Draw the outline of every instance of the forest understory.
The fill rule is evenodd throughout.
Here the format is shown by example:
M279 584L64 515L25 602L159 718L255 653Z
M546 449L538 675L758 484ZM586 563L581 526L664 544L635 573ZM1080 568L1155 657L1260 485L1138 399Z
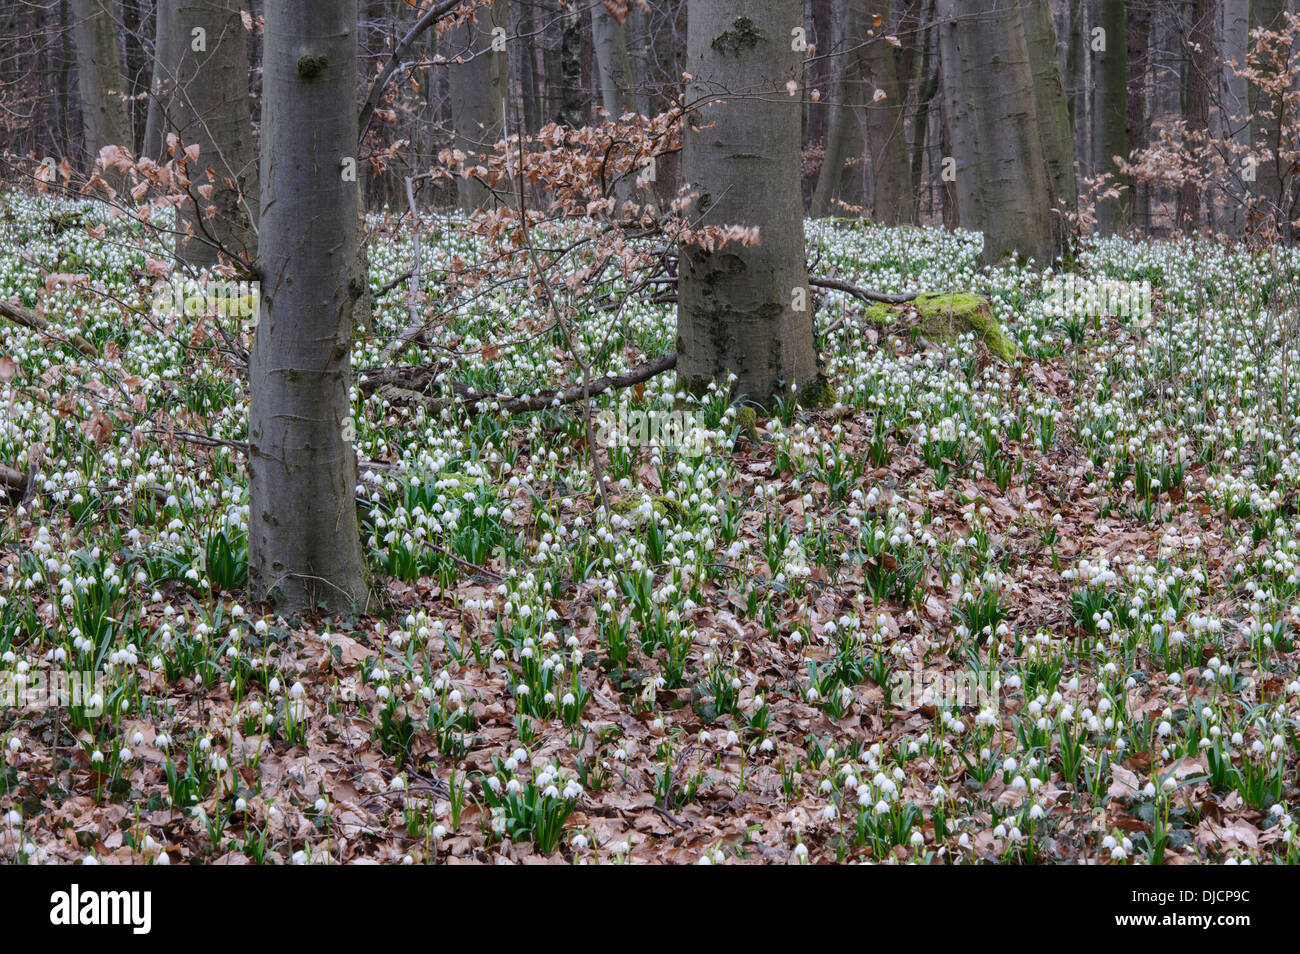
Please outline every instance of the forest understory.
M985 297L1014 350L1005 357L971 334L937 341L910 304L871 307L836 289L818 288L815 325L829 391L818 407L787 400L755 413L716 389L696 399L677 392L672 371L592 398L609 509L597 492L581 402L517 414L454 401L426 409L379 384L383 347L406 326L410 220L372 217L373 326L353 347L361 528L374 597L366 613L343 621L279 616L242 598L248 575L247 393L241 356L252 329L209 308L150 316L158 236L95 205L12 193L0 198L1 298L42 314L44 331L0 320L0 685L20 701L0 718L0 856L21 862L413 863L1296 862L1297 681L1300 345L1293 318L1300 256L1197 241L1086 240L1068 276L1009 264L981 270L978 233L809 222L808 255L825 275L891 293L961 289ZM567 386L582 376L543 307L502 290L470 298L394 358L411 390L433 401L463 389L503 395ZM573 345L599 376L672 353L675 307L639 291L612 317L601 304L624 291L613 277L581 298ZM426 216L421 296L435 300L447 271L485 255L457 217ZM103 674L77 704L53 709L21 696L56 672Z

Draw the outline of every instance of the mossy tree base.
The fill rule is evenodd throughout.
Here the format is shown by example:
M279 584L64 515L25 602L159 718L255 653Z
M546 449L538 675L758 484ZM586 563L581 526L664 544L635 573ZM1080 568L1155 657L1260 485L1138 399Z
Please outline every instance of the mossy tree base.
M993 316L987 299L972 293L924 293L905 305L876 304L865 309L864 314L868 320L887 326L895 324L906 308L913 308L919 315L918 331L928 338L939 343L952 344L963 334L972 333L988 347L992 353L1005 361L1013 360L1020 351L1014 342L1009 338Z

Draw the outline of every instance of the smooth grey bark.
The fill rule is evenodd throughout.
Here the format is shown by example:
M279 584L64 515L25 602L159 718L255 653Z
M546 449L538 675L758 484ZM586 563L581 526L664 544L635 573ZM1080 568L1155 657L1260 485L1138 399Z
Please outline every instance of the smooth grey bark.
M1041 266L1049 263L1058 251L1052 225L1052 197L1040 137L1030 63L1018 0L989 0L974 14L962 0L940 0L936 11L943 64L943 83L952 152L957 164L956 189L962 227L984 232L983 261L993 263L1011 250L1034 258Z
M861 49L865 118L866 148L870 158L872 186L872 218L888 226L912 222L913 193L903 106L893 46L884 39L892 20L889 2L869 4L861 0L845 0L852 6L859 7L857 21L865 27L871 22L869 14L873 11L883 15L883 25L875 30L875 35L866 40ZM884 94L880 100L875 99L877 90Z
M1250 150L1250 125L1248 119L1248 80L1238 72L1245 69L1247 62L1251 0L1222 0L1221 57L1223 64L1220 120L1224 137L1232 139L1236 146L1229 151L1226 161L1230 164L1229 179L1235 183L1240 181L1242 166ZM1244 228L1244 190L1238 186L1228 190L1222 226L1231 235L1240 237Z
M477 10L478 21L455 26L448 34L453 60L448 70L450 87L455 146L474 162L491 153L503 134L503 112L508 59L505 52L493 49L493 30L505 8L495 2L491 7ZM462 210L470 212L483 206L491 198L488 188L473 178L457 177L457 203ZM465 63L455 63L455 57L463 58Z
M358 185L343 175L347 160L356 158L357 0L268 0L265 16L263 138L261 177L261 312L249 365L251 392L248 465L250 482L250 590L254 599L275 601L283 613L322 607L331 612L353 612L366 602L368 589L354 497L357 475L349 395L351 342L349 276L356 250Z
M872 186L871 214L874 221L892 225L914 222L914 200L902 97L892 45L885 40L891 10L888 3L873 8L862 0L845 0L842 9L844 26L838 45L850 51L845 54L834 111L828 129L825 156L812 201L813 216L834 214L837 202L848 207L864 205L863 168L869 157ZM882 14L882 26L872 29L872 9Z
M1069 242L1069 223L1065 216L1056 212L1071 213L1077 210L1077 188L1074 169L1074 144L1062 72L1058 65L1056 36L1047 0L1020 0L1021 14L1033 77L1033 88L1039 137L1051 192L1053 210L1052 223L1057 254L1063 254Z
M1214 26L1216 15L1214 0L1194 0L1185 78L1184 116L1189 137L1202 137L1202 142L1196 142L1199 149L1208 130L1209 112L1209 88L1214 62ZM1181 186L1178 199L1176 221L1178 228L1188 233L1199 227L1201 190L1197 183L1189 181Z
M1158 7L1154 10L1146 2L1126 4L1127 61L1125 157L1130 157L1146 147L1152 116L1177 116L1180 109L1181 83L1175 79L1181 75L1183 35L1176 14L1178 8ZM1124 224L1151 227L1152 195L1165 190L1151 188L1147 182L1129 177L1127 199L1124 205ZM1162 204L1167 196L1159 195Z
M1093 132L1094 153L1093 166L1096 174L1111 174L1109 184L1118 187L1127 186L1127 179L1120 171L1114 157L1127 157L1128 75L1128 44L1124 0L1098 0L1094 28L1102 30L1105 50L1090 49L1094 77ZM1124 197L1098 200L1096 211L1098 230L1104 234L1114 233L1124 227L1126 203Z
M1270 94L1259 85L1253 83L1249 85L1248 96L1252 121L1252 150L1258 160L1254 193L1259 197L1257 212L1280 225L1279 214L1288 205L1283 194L1285 177L1280 167L1281 125L1279 118L1286 108L1278 96ZM1287 5L1285 0L1253 0L1251 7L1251 28L1273 31L1282 29ZM1272 58L1264 55L1259 64L1260 71L1267 77L1271 72Z
M155 31L150 92L145 131L143 153L156 161L163 161L166 156L167 115L170 110L170 99L175 80L174 67L176 56L172 51L175 29L173 22L177 0L157 0L155 12Z
M637 112L636 96L631 89L634 78L627 47L624 25L619 23L601 2L592 7L592 37L602 105L609 120L616 120L625 114ZM635 198L635 182L633 178L624 176L615 183L615 193L620 207Z
M759 246L725 245L710 253L694 245L681 246L678 283L677 372L685 387L694 390L736 374L733 392L767 405L773 397L814 384L819 376L806 271L801 188L800 97L788 94L787 84L801 76L803 55L791 49L790 29L802 23L802 4L796 0L735 0L726 4L696 1L689 8L686 102L701 104L685 127L683 171L688 190L697 197L690 213L706 225L739 225L759 228Z
M857 47L864 41L859 0L850 0L841 6L842 17L832 24L834 49L849 50L838 58L840 67L830 112L822 163L810 205L810 214L815 217L834 215L846 206L861 206L864 189L862 185L865 138L861 114L863 103L863 59ZM852 187L856 178L857 188Z
M176 84L166 102L167 132L174 132L184 146L198 145L199 159L187 166L189 200L179 208L176 255L194 268L205 268L217 263L219 251L249 264L256 259L257 169L253 146L248 80L247 35L240 16L241 0L179 0L168 19L171 36L166 45L174 58L170 72ZM205 197L199 190L210 185L211 193Z
M637 111L636 97L632 89L633 75L626 41L624 24L619 23L602 3L595 3L591 9L593 43L597 66L602 105L610 119L616 119L623 114Z
M85 148L93 161L104 146L118 145L130 151L132 144L131 129L124 94L124 86L112 0L72 0L71 9L75 27L74 34ZM104 178L117 190L122 184L121 176L107 173Z

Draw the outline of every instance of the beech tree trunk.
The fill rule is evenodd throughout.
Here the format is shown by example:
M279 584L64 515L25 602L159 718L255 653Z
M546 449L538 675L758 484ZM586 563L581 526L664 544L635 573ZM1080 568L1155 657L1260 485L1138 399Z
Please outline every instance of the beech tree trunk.
M495 3L491 7L478 9L476 22L459 25L448 33L453 60L449 69L452 113L456 147L472 159L489 155L503 135L503 110L508 59L504 50L493 50L493 32L504 12L503 4ZM457 178L457 203L462 210L470 212L483 206L490 198L489 190L476 179ZM464 58L467 62L455 63L454 57Z
M1083 175L1091 175L1091 140L1089 135L1087 81L1088 47L1089 40L1088 5L1082 2L1071 2L1068 9L1068 37L1066 45L1066 62L1064 75L1069 113L1069 120L1074 142L1074 159Z
M858 9L857 22L865 26L870 23L871 11L882 14L882 24L869 39L860 33L855 39L858 43L866 42L861 51L865 118L866 147L871 159L872 199L872 218L888 226L912 222L913 191L903 107L893 45L885 40L891 19L890 3L869 4L861 0L847 0Z
M258 195L249 98L247 37L240 14L241 0L179 0L168 19L171 35L166 46L174 58L170 72L177 82L166 102L169 122L163 133L174 132L185 146L199 145L199 159L187 166L189 199L179 210L176 255L196 269L215 265L220 251L250 264L256 258L255 224ZM200 190L209 185L212 191L205 197Z
M736 374L733 392L767 405L774 396L813 384L818 376L805 262L801 189L800 96L788 93L786 85L802 75L802 54L791 49L791 30L803 23L802 4L796 0L735 0L726 4L695 0L689 10L686 101L701 104L684 131L683 173L689 191L697 196L691 211L704 225L740 225L759 228L760 246L725 245L710 253L689 244L680 249L677 351L679 379L693 391Z
M1246 68L1248 47L1251 0L1222 0L1222 24L1221 57L1224 63L1222 71L1222 102L1221 121L1225 138L1232 139L1236 147L1227 154L1229 186L1225 200L1226 205L1223 226L1230 235L1241 236L1245 225L1244 200L1250 185L1242 178L1242 169L1250 148L1250 126L1247 116L1249 107L1248 102L1247 79L1238 72Z
M1077 210L1077 189L1074 168L1073 136L1069 118L1069 107L1057 53L1057 41L1047 0L1021 0L1020 6L1033 77L1034 100L1040 141L1051 191L1053 232L1056 252L1063 255L1069 240L1069 224L1063 213Z
M1283 176L1278 156L1281 137L1280 116L1286 109L1279 96L1270 93L1259 85L1251 83L1248 94L1252 119L1252 151L1259 161L1256 170L1255 192L1258 197L1257 211L1269 221L1272 227L1283 227L1285 217L1282 212L1286 205L1283 194ZM1253 0L1251 7L1251 28L1274 31L1282 28L1287 7L1286 0ZM1261 47L1260 71L1266 83L1275 74L1273 57L1264 52L1275 48L1274 43ZM1252 38L1251 47L1257 46Z
M1124 3L1120 0L1098 0L1093 36L1090 41L1094 78L1094 169L1097 175L1110 173L1109 185L1120 187L1127 185L1127 178L1120 173L1115 157L1127 157L1128 72L1128 44ZM1124 228L1126 199L1122 194L1119 198L1097 200L1097 229L1104 234L1111 234ZM1096 42L1104 43L1104 49L1095 49Z
M85 148L92 162L97 158L100 150L107 145L119 145L130 151L132 144L131 128L124 95L124 85L118 45L118 26L114 18L112 0L72 0L71 10L74 21L74 34ZM116 189L122 185L120 175L106 174L105 179Z
M1184 111L1187 135L1194 149L1202 148L1204 138L1207 133L1209 116L1209 85L1215 61L1214 46L1215 0L1194 0L1186 71ZM1188 181L1183 184L1179 192L1176 218L1178 227L1185 232L1192 232L1199 226L1200 212L1200 184Z
M250 482L250 587L254 600L274 600L285 613L320 607L332 612L353 612L367 600L367 582L354 498L357 476L349 386L351 342L348 278L356 251L358 186L341 173L356 153L357 0L269 0L266 6L262 168L261 314L250 359L251 396L248 463Z
M1033 257L1041 267L1051 263L1057 250L1052 223L1052 197L1041 143L1031 68L1018 0L988 0L975 15L962 0L939 0L937 14L944 74L943 84L953 156L957 164L956 189L962 227L984 232L983 261L993 264L1009 251Z
M172 42L176 31L171 21L175 15L176 0L157 0L155 14L154 51L143 150L144 155L157 161L163 161L166 156L166 137L171 93L174 87L175 76L173 70L177 57L172 51Z
M1180 82L1167 82L1171 76L1177 76L1181 62L1182 33L1162 22L1166 17L1154 17L1151 8L1144 2L1126 5L1127 63L1125 145L1122 155L1128 158L1146 146L1152 117L1178 114ZM1123 224L1150 228L1153 190L1145 181L1128 178L1128 192L1123 207ZM1148 73L1151 77L1151 93L1148 97ZM1158 25L1163 29L1159 35L1154 28Z
M637 112L637 102L632 87L635 80L627 48L624 24L619 23L602 3L596 3L591 10L593 44L602 106L610 120L616 120L624 114ZM634 177L624 176L615 183L615 192L620 209L636 195Z
M815 217L854 213L854 207L862 206L865 135L862 120L864 80L862 54L857 48L865 39L860 0L848 0L841 4L842 20L833 27L833 49L847 51L838 56L839 72L833 91L823 159L810 205L810 214ZM855 177L858 187L854 188Z
M619 23L602 3L596 3L591 10L593 43L597 66L602 105L610 119L616 119L625 112L636 112L637 107L635 94L632 89L634 79L626 42L624 24Z

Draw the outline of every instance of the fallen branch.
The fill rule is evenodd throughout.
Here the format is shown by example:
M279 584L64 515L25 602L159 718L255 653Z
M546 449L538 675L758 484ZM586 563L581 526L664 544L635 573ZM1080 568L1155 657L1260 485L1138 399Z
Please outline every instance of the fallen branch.
M643 363L621 374L610 374L559 390L549 390L530 395L514 396L478 392L456 384L457 397L434 398L409 389L390 384L379 387L374 393L392 403L411 406L422 406L435 413L458 404L466 406L473 413L477 404L485 402L497 404L500 410L510 413L520 413L575 403L613 389L625 388L645 381L676 366L677 355L673 353Z
M809 276L808 280L810 285L844 292L865 301L892 304L899 304L914 300L921 293L889 294L873 291L839 279L815 276Z
M27 475L6 466L0 464L0 488L8 492L21 493L25 492L28 482Z
M12 495L21 495L21 506L25 506L40 490L40 482L36 479L39 472L37 467L33 465L27 474L4 465L0 465L0 492ZM144 488L159 506L164 506L169 495L165 489L155 484Z
M30 309L0 299L0 316L35 331L57 338L59 337L57 330L51 330L50 322ZM90 358L99 358L99 353L95 346L79 334L72 333L66 340L75 346L81 353Z

